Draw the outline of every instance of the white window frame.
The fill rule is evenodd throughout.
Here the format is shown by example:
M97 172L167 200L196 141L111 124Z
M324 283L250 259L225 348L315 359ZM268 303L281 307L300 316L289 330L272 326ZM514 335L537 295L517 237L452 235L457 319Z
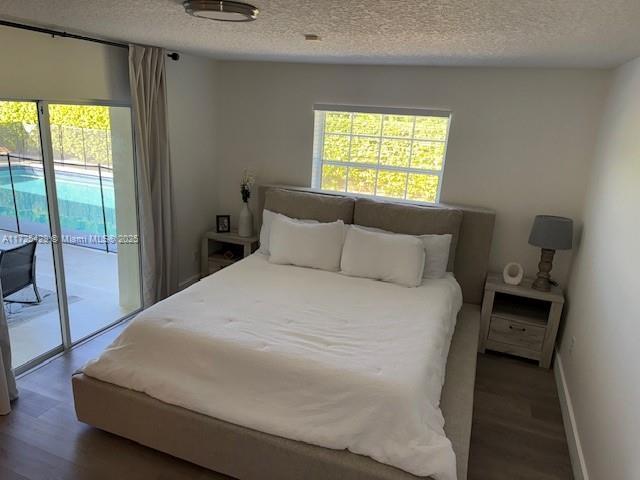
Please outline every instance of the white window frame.
M373 195L357 194L363 196L386 198L413 203L435 204L440 202L440 198L448 146L449 135L452 119L452 112L448 110L430 109L400 108L342 105L314 104L314 133L312 179L311 188L321 189L322 181L322 165L334 165L348 168L344 194L353 194L347 191L349 171L351 167L366 168L376 169L376 182ZM444 143L444 151L442 168L438 170L411 168L411 159L413 155L413 145L416 140L413 131L411 138L403 137L392 137L382 135L384 124L384 116L380 131L380 135L350 134L330 133L334 135L349 137L350 144L354 137L380 139L376 163L368 163L348 161L327 161L323 159L325 117L328 112L335 112L355 114L360 113L371 113L385 115L397 115L443 117L449 118L445 140L426 140L435 143ZM422 201L406 199L409 175L405 187L404 198L388 197L377 195L377 174L381 170L399 171L405 173L429 174L438 177L438 185L435 202ZM409 153L409 167L403 167L380 165L381 147L383 139L411 140L411 149ZM342 192L337 190L326 190L334 192Z

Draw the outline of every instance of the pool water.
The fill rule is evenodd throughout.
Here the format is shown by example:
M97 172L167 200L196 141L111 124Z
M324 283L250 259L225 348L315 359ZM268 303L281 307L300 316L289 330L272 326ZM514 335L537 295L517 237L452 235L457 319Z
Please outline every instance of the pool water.
M62 171L56 171L56 186L62 233L71 237L83 238L82 243L90 247L106 250L107 246L94 236L102 237L106 235L117 236L115 210L115 197L112 177L102 176L102 190L97 170L89 173L81 173ZM18 213L18 218L20 233L39 235L49 235L49 221L44 176L42 168L20 165L12 165L11 169ZM17 226L10 173L6 165L0 168L0 229L18 231ZM116 244L108 245L109 251L115 251Z

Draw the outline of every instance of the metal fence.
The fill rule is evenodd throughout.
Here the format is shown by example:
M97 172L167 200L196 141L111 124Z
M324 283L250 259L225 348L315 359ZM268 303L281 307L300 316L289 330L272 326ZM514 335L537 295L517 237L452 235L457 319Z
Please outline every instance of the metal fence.
M112 167L111 136L111 131L106 129L95 129L51 124L51 136L54 159L60 162L66 163L70 162L87 166L98 165L105 167ZM0 146L4 147L22 157L39 157L41 154L40 137L37 125L18 122L0 124Z
M53 160L56 167L56 185L65 175L74 178L72 184L79 185L84 190L76 192L66 190L63 197L60 187L58 191L58 207L64 243L72 244L112 252L117 252L117 245L106 240L117 235L115 219L113 180L113 169L109 166L84 164L65 161ZM49 235L49 218L43 167L41 159L9 154L0 155L0 228L20 234ZM16 184L25 181L23 172L18 167L28 168L30 186L25 190L16 188Z

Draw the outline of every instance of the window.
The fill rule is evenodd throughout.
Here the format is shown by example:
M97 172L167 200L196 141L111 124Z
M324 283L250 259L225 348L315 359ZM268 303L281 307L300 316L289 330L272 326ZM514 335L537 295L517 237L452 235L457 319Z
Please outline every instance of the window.
M433 203L438 202L444 166L451 112L408 109L391 109L347 106L315 105L315 118L312 186L323 190L352 193Z

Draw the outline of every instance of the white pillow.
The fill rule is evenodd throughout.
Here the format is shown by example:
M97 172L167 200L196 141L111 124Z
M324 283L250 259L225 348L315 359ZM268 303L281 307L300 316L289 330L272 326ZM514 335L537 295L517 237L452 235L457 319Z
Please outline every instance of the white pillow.
M347 275L374 279L397 284L408 287L415 287L421 284L425 260L425 251L424 244L415 236L367 231L352 225L348 230L342 253L341 264L342 273Z
M277 264L288 264L331 271L339 271L340 262L345 235L345 227L342 220L330 223L303 223L294 221L278 214L273 220L271 226L269 244L270 255L269 262Z
M446 275L452 238L452 234L424 234L426 235L415 236L423 242L425 249L425 261L423 274L423 278L435 279L442 278ZM368 231L396 235L396 233L373 227L369 227L354 225L356 227Z
M269 244L271 225L275 217L281 216L295 222L306 223L318 223L318 220L302 219L294 219L281 214L270 211L264 208L263 213L262 225L260 233L260 245L258 252L268 256L270 255Z
M425 261L423 277L435 279L444 277L446 275L450 249L452 238L452 234L431 234L429 235L422 235L418 237L423 243L425 248Z

